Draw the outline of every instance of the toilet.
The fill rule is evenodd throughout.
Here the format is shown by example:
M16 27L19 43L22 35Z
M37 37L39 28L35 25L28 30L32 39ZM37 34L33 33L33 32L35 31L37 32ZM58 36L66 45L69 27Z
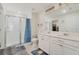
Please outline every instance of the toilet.
M38 38L33 38L32 41L33 50L39 49L38 48Z

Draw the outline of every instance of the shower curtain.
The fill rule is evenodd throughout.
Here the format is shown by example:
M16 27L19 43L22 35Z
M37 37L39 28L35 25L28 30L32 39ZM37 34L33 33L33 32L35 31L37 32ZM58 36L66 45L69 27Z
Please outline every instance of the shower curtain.
M31 42L31 28L30 19L28 18L26 19L26 23L25 32L24 43Z

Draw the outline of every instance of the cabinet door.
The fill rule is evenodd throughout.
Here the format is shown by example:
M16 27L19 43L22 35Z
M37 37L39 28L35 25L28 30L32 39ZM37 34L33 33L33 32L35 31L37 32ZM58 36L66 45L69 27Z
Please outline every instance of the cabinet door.
M58 55L62 55L63 53L63 47L61 41L59 41L59 38L49 38L51 39L50 42L50 54L53 55L51 54Z
M79 49L78 49L74 47L72 47L68 45L64 45L63 47L64 51L64 55L79 55Z
M44 51L49 54L49 37L47 36L40 36L41 38L39 40L39 48L43 50Z

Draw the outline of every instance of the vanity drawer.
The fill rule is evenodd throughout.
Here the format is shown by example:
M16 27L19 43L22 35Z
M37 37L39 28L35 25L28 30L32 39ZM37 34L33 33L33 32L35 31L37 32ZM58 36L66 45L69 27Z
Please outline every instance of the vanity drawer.
M59 38L51 37L52 42L58 44L63 44L65 42L63 40Z
M74 47L79 48L79 42L77 41L70 40L66 39L68 40L65 39L61 40L65 43L63 44L67 44Z
M79 55L79 49L68 45L67 44L63 44L63 51L64 55Z

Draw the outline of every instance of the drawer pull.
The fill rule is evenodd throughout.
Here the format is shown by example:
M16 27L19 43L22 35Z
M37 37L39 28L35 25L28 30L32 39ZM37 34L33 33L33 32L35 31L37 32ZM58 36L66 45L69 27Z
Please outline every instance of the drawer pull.
M63 46L64 45L58 44L59 46Z
M64 45L59 45L62 46Z

